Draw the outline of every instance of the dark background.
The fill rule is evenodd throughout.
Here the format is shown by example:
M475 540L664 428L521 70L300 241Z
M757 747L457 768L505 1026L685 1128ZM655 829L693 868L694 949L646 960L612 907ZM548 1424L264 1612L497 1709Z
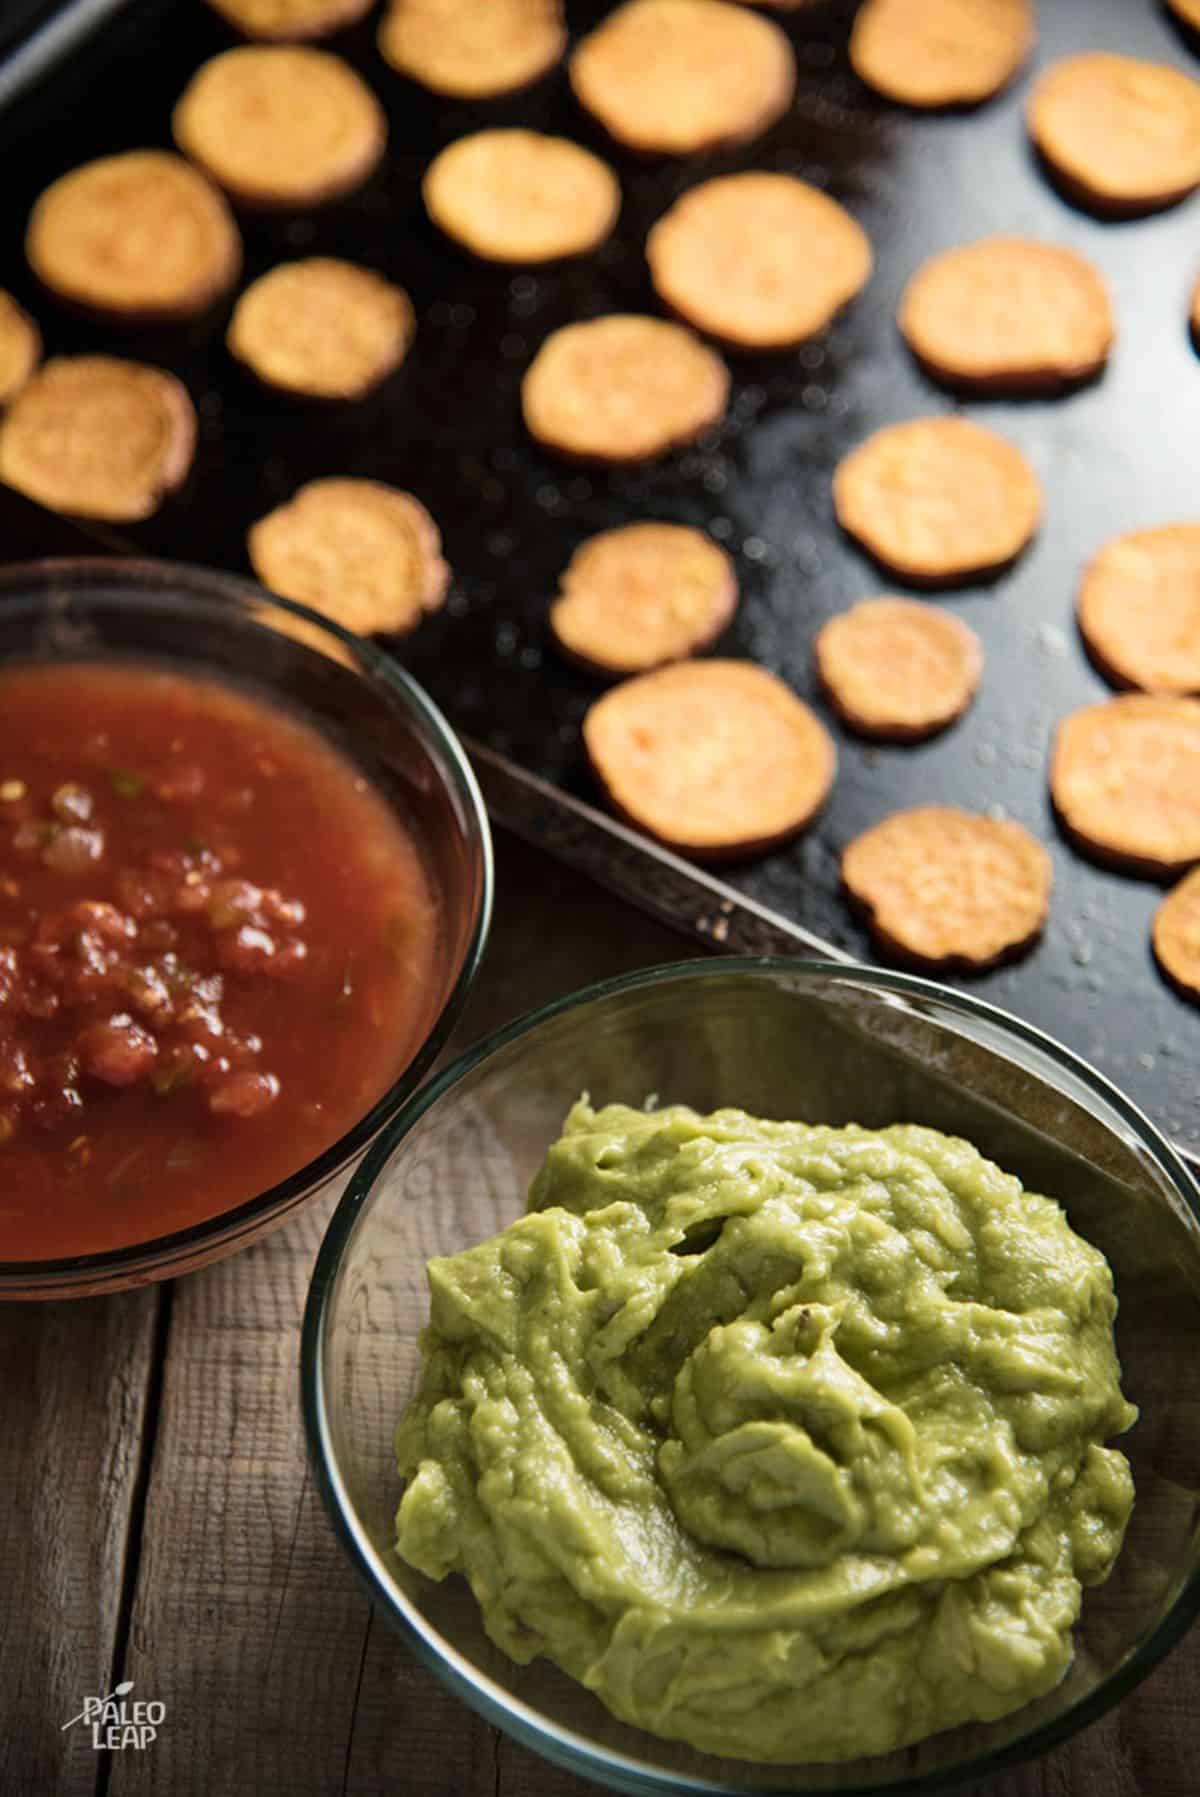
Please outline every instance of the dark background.
M800 88L791 114L758 143L732 154L647 164L608 147L626 190L617 237L588 261L530 275L477 265L438 238L422 212L418 181L432 154L451 138L488 124L531 124L604 148L558 70L524 95L484 105L440 102L386 68L374 48L374 19L334 41L383 97L392 130L385 165L357 195L315 214L244 222L248 279L280 259L315 252L343 255L383 271L410 290L421 322L409 363L369 401L343 411L264 396L224 352L228 302L197 326L134 335L63 316L33 287L22 258L23 223L36 192L70 165L105 151L167 141L170 108L197 63L235 40L199 0L136 0L0 121L0 277L42 321L50 351L104 349L162 363L184 377L198 406L202 433L193 476L157 518L129 533L145 551L246 571L245 528L314 475L368 474L416 491L440 523L456 578L446 608L396 651L463 730L582 795L593 796L580 748L579 718L601 687L556 659L544 626L559 571L583 536L639 516L701 524L735 555L744 600L719 650L756 658L813 698L810 641L818 623L863 595L898 588L837 533L829 482L837 458L879 424L954 408L909 362L892 321L905 279L929 253L995 230L1030 232L1071 244L1093 258L1111 286L1121 336L1104 380L1066 399L965 408L1020 443L1044 483L1047 517L1033 549L1000 581L938 598L979 632L988 658L981 696L961 726L921 748L866 747L837 728L841 775L824 816L802 841L726 876L741 889L860 956L872 951L838 894L838 857L847 840L897 806L935 799L1000 810L1049 842L1058 884L1045 939L1021 962L971 981L980 993L1066 1040L1131 1092L1186 1147L1200 1141L1195 1075L1200 1014L1161 982L1149 952L1149 926L1160 890L1090 866L1061 840L1047 798L1044 764L1055 719L1109 690L1083 656L1072 618L1080 566L1112 533L1200 515L1200 367L1186 331L1189 292L1200 267L1197 201L1140 222L1100 223L1067 205L1033 164L1020 122L1029 76L977 113L911 117L864 92L846 63L850 0L823 0L779 20L796 46ZM738 359L728 421L698 448L646 469L595 473L559 465L526 439L519 418L519 379L544 336L566 320L616 309L657 310L639 248L649 225L681 190L712 174L751 166L790 171L825 188L853 209L872 237L878 267L869 289L825 338L790 356ZM1042 0L1037 66L1073 49L1114 48L1164 59L1200 76L1200 56L1153 0ZM592 0L567 0L574 35L610 9ZM0 509L0 554L24 553L21 533L6 538Z
M17 47L36 30L66 8L55 4L55 0L6 0L3 9L0 13L0 56L6 55Z

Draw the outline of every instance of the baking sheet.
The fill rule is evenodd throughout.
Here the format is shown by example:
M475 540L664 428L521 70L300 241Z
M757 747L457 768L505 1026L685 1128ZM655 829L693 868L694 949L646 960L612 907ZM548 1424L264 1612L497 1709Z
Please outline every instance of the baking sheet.
M849 71L844 49L854 5L821 0L781 22L796 45L801 85L793 112L759 143L737 153L649 164L613 152L627 195L617 238L589 261L534 275L480 267L439 239L420 209L419 174L442 143L486 124L526 124L601 143L572 102L562 70L522 96L483 105L442 103L394 74L377 58L371 21L335 41L384 98L392 131L386 164L360 193L320 213L246 222L247 274L311 251L344 255L389 273L411 291L421 324L410 362L367 403L339 411L264 396L223 351L227 305L194 327L131 334L59 315L32 287L19 248L28 204L49 179L103 151L166 141L171 104L198 62L234 40L198 0L135 0L1 118L0 277L41 319L51 350L102 348L163 363L185 378L199 407L202 437L192 479L155 520L128 533L146 550L245 571L245 527L314 475L370 474L417 491L440 521L456 578L447 608L398 651L462 730L571 792L591 796L577 727L598 685L561 664L546 641L545 616L558 573L581 537L636 516L656 516L704 525L736 556L744 602L720 649L754 657L813 697L810 638L822 619L868 593L892 588L835 529L829 479L838 456L879 424L954 407L909 364L891 322L903 281L930 252L993 230L1035 232L1089 254L1110 281L1122 333L1106 378L1069 399L966 407L1022 445L1046 487L1047 521L1030 554L998 581L937 599L978 630L988 655L983 690L966 721L918 749L863 746L839 730L840 776L827 812L803 841L722 878L856 956L872 951L838 894L838 853L853 835L899 805L935 799L1000 810L1033 828L1051 847L1058 889L1046 937L1023 961L971 981L976 990L1071 1043L1128 1090L1186 1147L1200 1141L1195 1074L1200 1014L1162 985L1149 954L1149 925L1160 891L1088 865L1060 839L1045 791L1045 759L1054 719L1109 690L1088 664L1073 630L1072 596L1082 562L1113 532L1194 516L1200 509L1200 366L1186 333L1187 299L1200 263L1195 202L1147 220L1104 225L1066 205L1035 168L1020 125L1025 82L979 113L911 118L866 95ZM647 469L599 474L561 466L525 439L519 416L519 378L544 335L572 317L655 308L639 248L649 225L682 189L709 175L752 165L799 173L850 205L872 235L878 266L869 290L824 340L783 359L738 358L729 420L702 446ZM1077 48L1107 47L1165 59L1200 75L1200 58L1153 0L1042 0L1038 64ZM595 0L567 0L576 34L609 9Z

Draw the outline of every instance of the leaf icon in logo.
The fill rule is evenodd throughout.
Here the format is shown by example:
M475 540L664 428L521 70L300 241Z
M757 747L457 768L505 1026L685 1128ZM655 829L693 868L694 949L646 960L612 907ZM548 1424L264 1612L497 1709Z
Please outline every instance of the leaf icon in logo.
M85 1704L85 1709L60 1727L65 1731L89 1715L89 1706L96 1705L97 1709L92 1711L93 1715L98 1714L102 1707L116 1697L122 1697L128 1694L134 1687L134 1681L129 1680L120 1682L105 1699L88 1698Z

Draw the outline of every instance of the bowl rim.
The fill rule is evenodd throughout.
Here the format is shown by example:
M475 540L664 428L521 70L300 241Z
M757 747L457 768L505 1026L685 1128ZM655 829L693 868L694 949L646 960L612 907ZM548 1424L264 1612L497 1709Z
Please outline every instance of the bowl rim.
M432 1065L462 1011L478 970L490 928L494 896L494 858L487 810L465 750L439 707L396 659L309 606L276 595L249 578L192 564L155 558L94 555L28 559L0 567L0 604L15 603L19 590L28 589L30 601L45 603L48 596L35 589L58 579L87 593L107 585L130 588L131 603L190 596L234 605L244 611L252 604L278 609L326 632L353 653L366 676L398 698L434 749L429 762L441 772L464 817L466 840L477 851L478 901L463 957L443 1004L419 1050L371 1108L325 1150L291 1174L237 1206L182 1229L117 1248L45 1260L0 1261L0 1297L51 1296L85 1287L89 1293L170 1273L172 1263L258 1233L269 1219L279 1217L321 1188L360 1153L403 1106Z
M1060 1065L1115 1111L1171 1181L1193 1218L1200 1222L1200 1185L1172 1144L1132 1100L1080 1055L997 1005L925 977L859 963L786 956L707 956L653 966L589 984L528 1012L473 1044L411 1097L359 1163L328 1224L311 1275L301 1330L299 1386L309 1461L326 1513L372 1599L416 1655L449 1689L484 1719L558 1766L644 1797L812 1797L824 1789L834 1797L897 1797L941 1790L1002 1771L1037 1757L1088 1727L1133 1690L1187 1631L1200 1612L1200 1565L1187 1575L1162 1621L1108 1678L1057 1716L976 1760L882 1784L869 1781L835 1787L795 1783L795 1769L780 1768L793 1782L766 1786L651 1771L606 1748L595 1746L500 1687L432 1629L407 1602L355 1516L331 1448L323 1359L332 1298L349 1238L385 1164L421 1118L478 1065L557 1017L598 1000L681 981L774 973L854 984L907 998L934 999L976 1021L987 1022Z

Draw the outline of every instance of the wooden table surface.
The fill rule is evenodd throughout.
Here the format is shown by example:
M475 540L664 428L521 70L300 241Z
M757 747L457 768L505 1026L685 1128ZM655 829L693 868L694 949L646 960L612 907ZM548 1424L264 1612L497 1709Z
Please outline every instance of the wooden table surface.
M373 1613L324 1516L307 1470L298 1396L299 1329L309 1274L330 1207L320 1202L252 1249L174 1284L77 1303L0 1306L0 1797L340 1797L583 1797L595 1787L548 1766L492 1729L448 1694ZM456 1046L589 979L690 953L689 944L534 851L498 840L498 904L490 951ZM1193 1635L1115 1712L1051 1756L973 1790L970 1797L1194 1797L1200 1789L1200 1635ZM83 1725L63 1729L89 1694L103 1695L127 1679L138 1698L167 1706L155 1740L143 1750L95 1751Z

